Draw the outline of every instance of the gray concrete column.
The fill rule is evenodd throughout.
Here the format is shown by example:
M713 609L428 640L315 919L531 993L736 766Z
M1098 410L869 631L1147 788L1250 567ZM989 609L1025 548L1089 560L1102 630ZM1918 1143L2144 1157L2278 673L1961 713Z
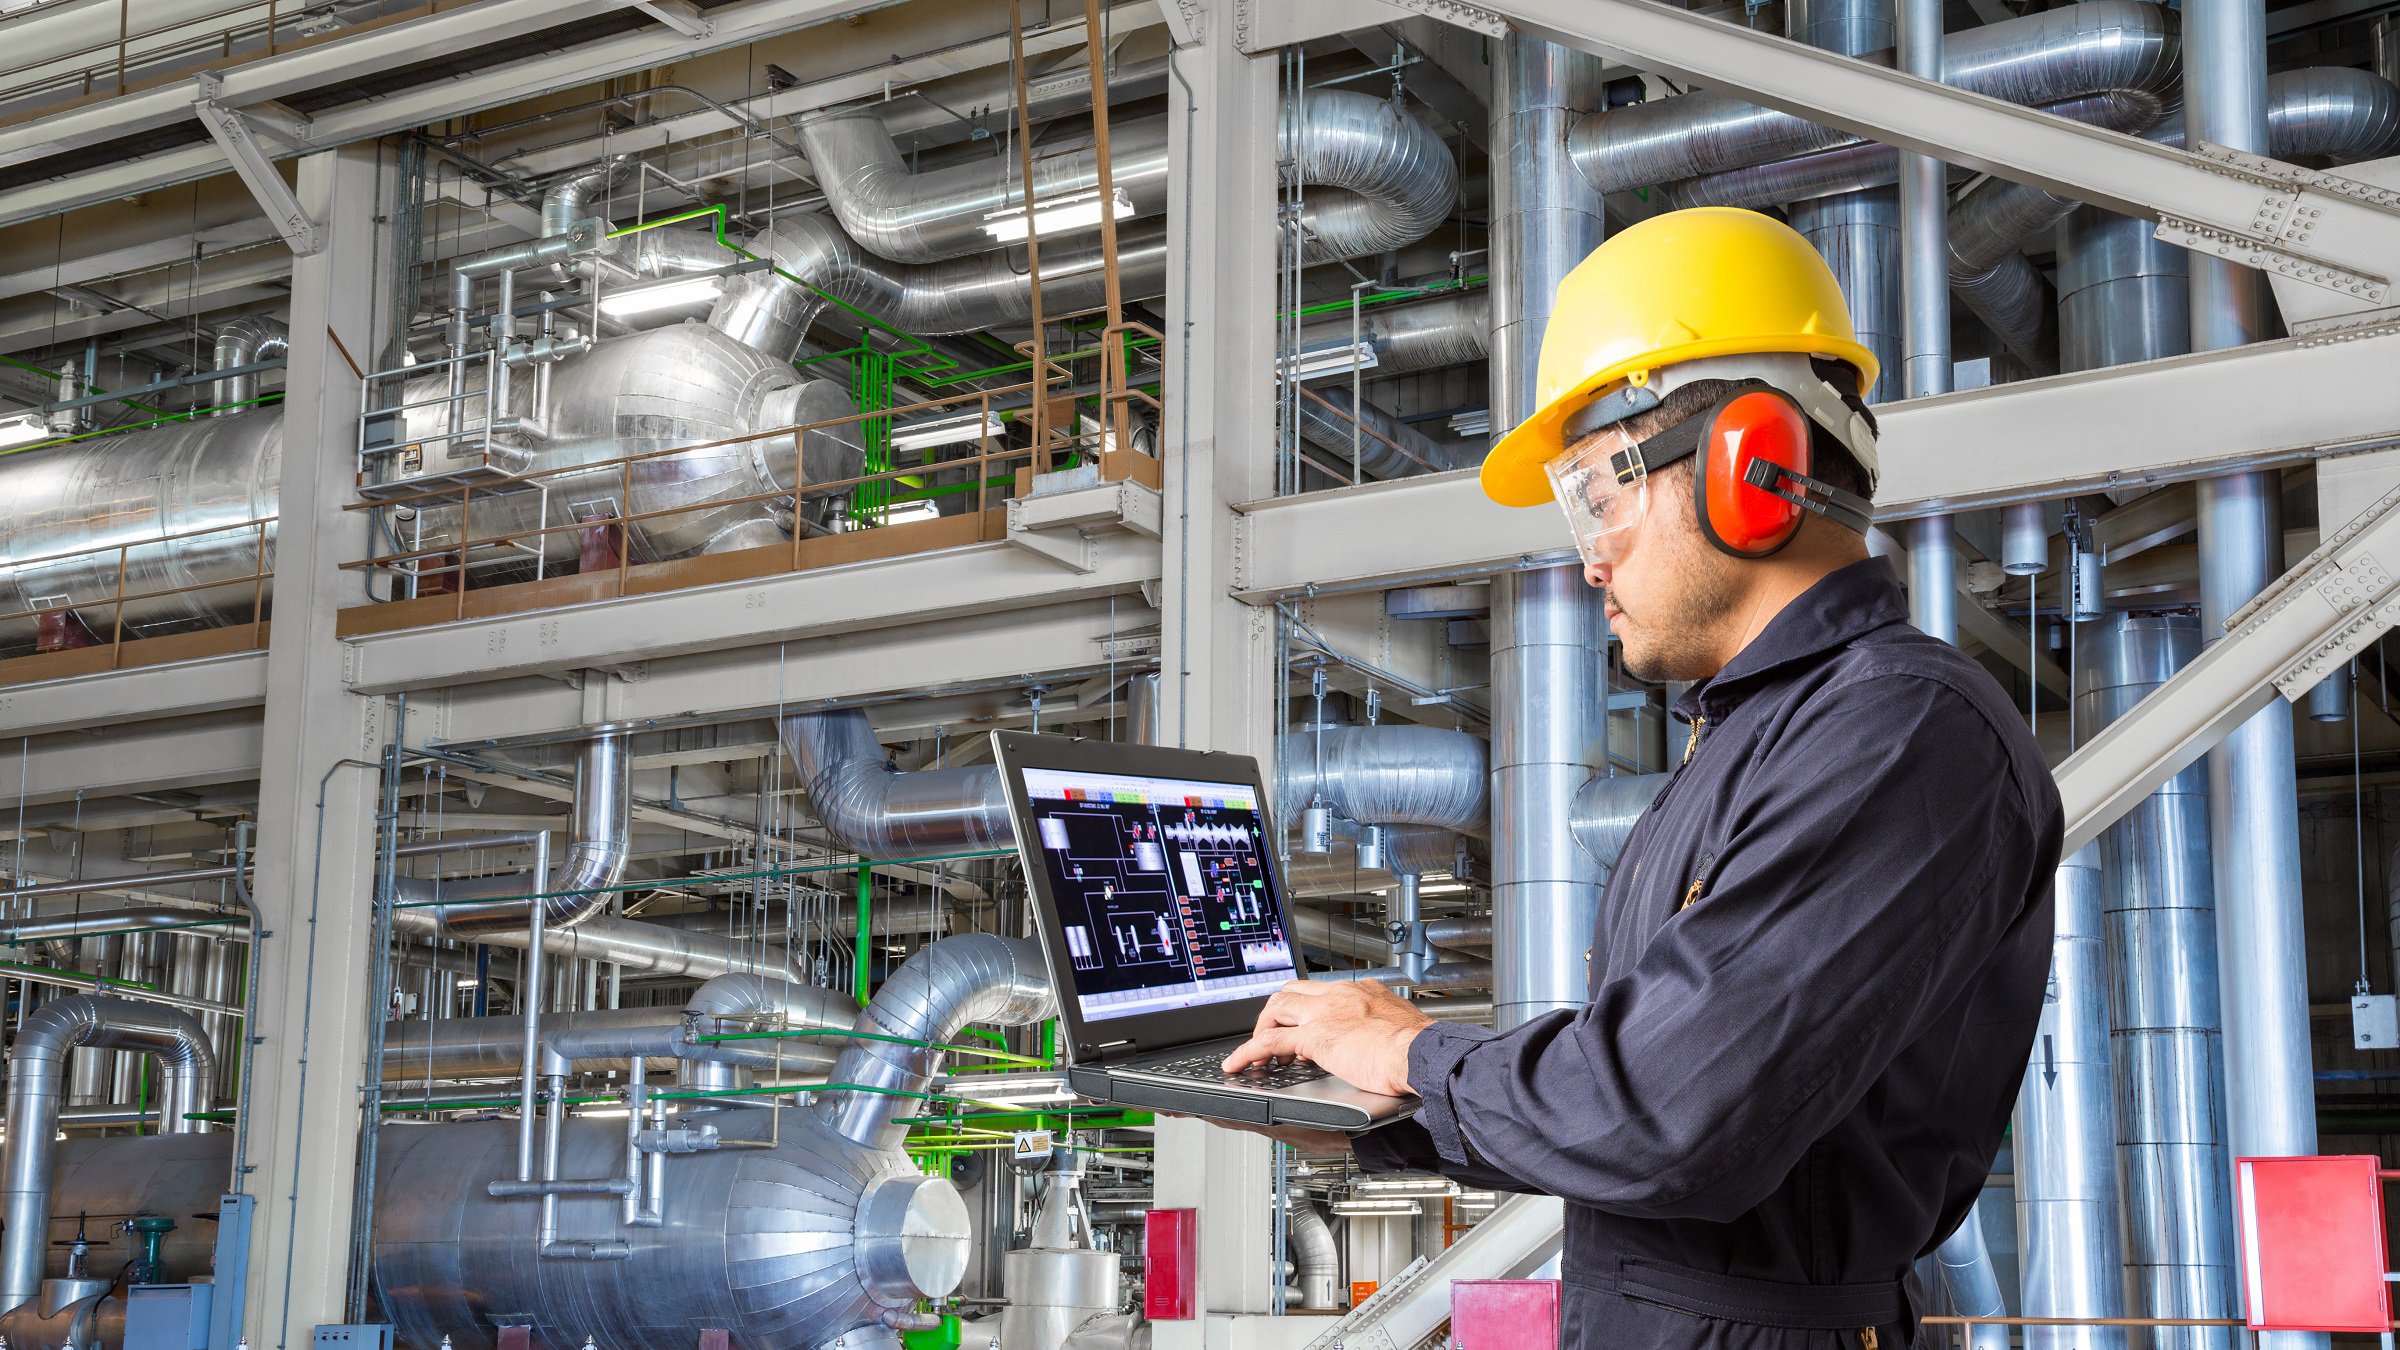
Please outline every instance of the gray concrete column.
M365 355L379 349L375 298L392 293L378 278L392 261L379 215L400 209L375 144L310 155L299 162L298 201L323 228L324 250L295 260L273 620L268 658L255 892L272 936L254 956L261 964L247 1127L248 1189L258 1200L244 1327L256 1350L307 1346L315 1324L344 1322L356 1147L361 1126L357 1080L368 1042L372 867L379 753L389 736L381 701L351 695L344 681L344 646L334 632L336 610L359 597L355 579L337 566L367 553L365 516L340 509L350 498L360 380L342 351Z
M1174 50L1168 87L1170 152L1165 455L1163 642L1157 717L1158 743L1248 753L1269 765L1274 750L1274 613L1230 598L1235 571L1234 506L1274 491L1273 315L1276 309L1276 248L1266 224L1276 219L1277 66L1271 57L1253 58L1236 51L1233 6L1207 5L1202 38ZM1155 1205L1206 1210L1199 1231L1202 1308L1210 1314L1268 1312L1281 1281L1275 1263L1271 1141L1189 1120L1159 1120L1158 1155L1174 1162L1156 1173ZM1157 1350L1201 1350L1207 1336L1205 1320L1153 1323Z

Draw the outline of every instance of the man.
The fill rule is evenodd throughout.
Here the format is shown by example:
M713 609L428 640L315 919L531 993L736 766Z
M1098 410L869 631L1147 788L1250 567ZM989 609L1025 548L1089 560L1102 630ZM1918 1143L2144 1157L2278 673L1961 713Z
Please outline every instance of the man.
M2035 743L1998 685L1962 653L1911 628L1893 573L1865 550L1875 459L1873 421L1859 400L1878 364L1854 336L1837 283L1809 245L1781 223L1751 212L1707 208L1658 216L1607 241L1562 282L1540 359L1541 410L1495 445L1481 472L1486 493L1508 506L1560 500L1630 671L1650 681L1694 681L1673 710L1691 729L1679 765L1613 866L1590 959L1590 1002L1502 1032L1433 1022L1375 983L1294 983L1277 995L1227 1068L1296 1055L1364 1088L1423 1097L1417 1117L1354 1139L1302 1130L1281 1136L1316 1150L1352 1148L1367 1171L1431 1169L1473 1185L1554 1194L1566 1201L1566 1347L1907 1347L1917 1332L1902 1277L1966 1216L2001 1140L2043 999L2062 808Z

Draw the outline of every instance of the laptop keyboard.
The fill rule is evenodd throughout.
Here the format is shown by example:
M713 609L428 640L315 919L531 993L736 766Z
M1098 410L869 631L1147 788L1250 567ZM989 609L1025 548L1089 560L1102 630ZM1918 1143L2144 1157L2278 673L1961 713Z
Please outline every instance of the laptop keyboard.
M1223 1054L1210 1053L1169 1062L1143 1066L1143 1072L1216 1084L1230 1081L1243 1086L1267 1089L1287 1088L1324 1079L1330 1075L1310 1062L1294 1061L1279 1064L1255 1063L1239 1073L1228 1075L1222 1069Z

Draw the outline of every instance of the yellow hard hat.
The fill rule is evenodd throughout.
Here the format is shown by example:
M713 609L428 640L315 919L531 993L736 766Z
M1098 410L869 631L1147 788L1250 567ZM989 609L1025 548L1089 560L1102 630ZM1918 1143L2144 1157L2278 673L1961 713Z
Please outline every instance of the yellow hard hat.
M1785 352L1838 359L1858 369L1860 391L1873 385L1881 367L1873 353L1859 342L1839 285L1821 257L1799 233L1769 216L1742 208L1706 207L1672 211L1636 224L1602 243L1560 282L1536 372L1539 410L1503 436L1483 462L1480 478L1485 494L1505 506L1535 506L1553 499L1544 465L1564 451L1563 426L1574 412L1624 382L1646 383L1652 370L1697 358Z

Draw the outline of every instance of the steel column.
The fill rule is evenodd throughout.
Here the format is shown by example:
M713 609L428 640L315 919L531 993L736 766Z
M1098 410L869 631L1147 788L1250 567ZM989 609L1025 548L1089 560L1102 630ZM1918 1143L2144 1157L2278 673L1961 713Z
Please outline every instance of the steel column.
M1492 584L1492 780L1495 1019L1504 1030L1547 1010L1586 1002L1586 954L1594 937L1602 871L1564 829L1577 789L1594 774L1605 718L1597 675L1605 660L1607 636L1597 592L1586 585L1577 566L1498 576ZM1529 38L1508 38L1493 47L1490 396L1493 425L1505 428L1536 410L1535 371L1557 284L1604 236L1600 199L1575 169L1564 142L1572 118L1600 95L1599 62L1585 54Z

